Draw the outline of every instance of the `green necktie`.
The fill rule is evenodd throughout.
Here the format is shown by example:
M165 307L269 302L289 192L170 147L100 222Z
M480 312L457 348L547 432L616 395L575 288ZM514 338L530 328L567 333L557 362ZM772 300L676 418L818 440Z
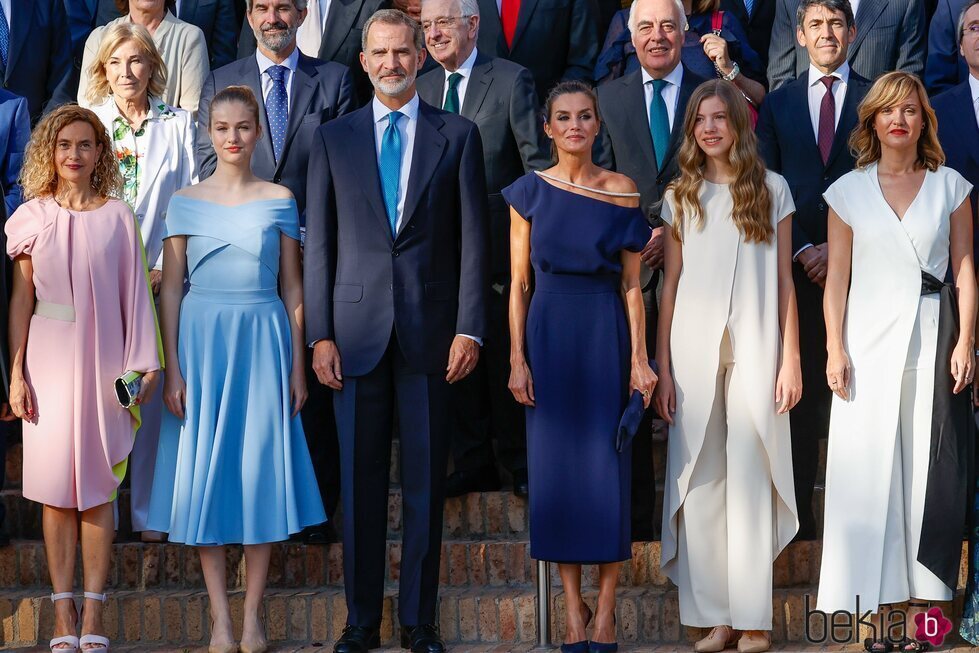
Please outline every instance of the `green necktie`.
M448 88L443 107L445 111L451 112L456 114L460 113L460 105L458 91L458 87L463 77L460 73L454 72L449 75L448 80Z
M662 170L670 139L670 129L667 108L661 93L668 83L664 79L652 80L653 92L649 108L649 123L658 171Z

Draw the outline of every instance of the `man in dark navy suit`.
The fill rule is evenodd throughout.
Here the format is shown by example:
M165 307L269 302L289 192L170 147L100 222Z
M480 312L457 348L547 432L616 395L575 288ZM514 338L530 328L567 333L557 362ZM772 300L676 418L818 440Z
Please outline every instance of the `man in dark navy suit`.
M760 150L770 169L786 177L796 206L793 222L793 273L799 314L804 396L790 413L794 475L800 527L797 539L816 539L816 523L811 506L819 456L819 439L827 437L831 395L826 382L826 336L822 302L826 271L827 206L821 194L840 177L853 169L854 161L846 142L857 121L857 108L871 84L851 71L847 62L848 48L857 36L852 10L847 0L803 0L799 5L797 39L808 52L809 71L768 95L762 105L757 130Z
M0 4L0 87L27 99L32 124L36 123L42 114L61 104L74 100L75 94L70 35L64 0L9 0Z
M313 367L319 381L335 389L335 410L340 437L345 589L348 612L347 628L335 646L336 653L359 653L378 646L384 586L390 451L394 414L397 410L401 442L401 476L404 522L398 605L403 647L426 653L444 652L436 618L445 480L450 440L450 384L465 378L479 360L479 340L485 335L488 280L488 239L485 174L479 130L471 121L421 102L415 88L416 73L425 59L424 37L419 25L399 10L381 10L365 23L362 61L375 89L374 99L367 106L322 126L315 135L310 158L304 274L306 337L314 349Z
M928 48L923 80L930 94L937 94L948 90L962 82L967 81L970 69L960 51L962 28L960 21L964 11L970 6L974 4L973 0L938 0L936 8L928 29Z
M932 104L938 119L938 136L947 158L946 164L964 176L973 186L971 197L974 225L979 213L979 136L979 0L969 0L957 18L959 51L969 68L966 79L949 90L935 97ZM979 233L977 233L975 242L979 243Z
M202 88L197 136L197 160L201 178L208 176L215 170L216 159L207 130L210 102L216 92L230 85L248 85L259 100L263 136L252 158L252 168L257 176L287 186L295 196L303 225L307 203L306 179L311 144L316 129L322 124L352 110L356 103L351 73L346 66L305 56L297 47L296 34L305 16L302 0L249 0L248 20L260 43L254 53L212 72ZM327 515L332 518L339 500L339 451L330 390L314 380L311 352L307 352L307 380L309 397L302 411L302 419L314 468ZM303 530L301 538L309 544L325 544L336 540L332 525L328 523ZM273 122L279 131L272 132Z

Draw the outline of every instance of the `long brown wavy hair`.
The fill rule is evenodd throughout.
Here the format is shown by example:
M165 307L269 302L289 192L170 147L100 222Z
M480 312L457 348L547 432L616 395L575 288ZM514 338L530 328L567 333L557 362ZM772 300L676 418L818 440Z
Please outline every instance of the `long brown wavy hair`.
M728 127L733 136L733 143L728 156L736 177L730 187L733 200L732 219L747 242L770 243L775 233L771 221L771 197L765 180L766 172L765 166L757 150L757 140L752 128L747 103L739 90L730 82L717 79L705 82L696 88L688 103L683 125L684 139L678 154L680 174L669 186L673 190L676 215L673 222L673 235L681 243L684 225L689 217L690 224L700 229L704 224L703 208L699 196L704 178L706 155L698 144L694 134L696 119L701 103L709 97L718 97L726 107Z
M58 108L43 118L34 129L26 151L20 179L25 200L47 197L54 197L57 192L59 179L55 164L55 149L58 135L62 129L75 122L84 122L90 124L95 134L95 143L102 148L91 178L91 187L101 197L121 197L123 182L108 133L96 114L90 110L69 103Z
M930 104L924 85L916 75L910 73L895 71L883 75L877 79L858 107L858 123L849 137L849 147L856 160L856 168L860 169L865 168L879 160L881 156L881 145L874 126L876 116L882 110L899 104L912 93L916 93L922 108L923 126L917 144L917 166L933 171L945 163L946 157L938 139L936 115Z

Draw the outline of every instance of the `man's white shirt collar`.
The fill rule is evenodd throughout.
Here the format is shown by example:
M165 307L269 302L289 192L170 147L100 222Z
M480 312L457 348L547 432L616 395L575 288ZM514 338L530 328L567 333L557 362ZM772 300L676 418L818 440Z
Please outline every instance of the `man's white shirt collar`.
M661 79L679 88L682 82L683 72L683 65L678 63L676 67L668 74ZM654 79L644 68L640 68L642 76L643 84L645 85L654 80Z
M419 108L419 98L417 92L409 102L402 106L398 111L410 120L416 120ZM388 114L392 113L393 110L384 105L375 95L372 101L373 118L376 123L387 118Z
M281 64L277 64L262 53L260 49L256 49L256 57L259 68L260 75L265 73L269 68L275 65L280 65L285 67L294 73L298 67L299 55L299 48L295 47L292 52Z
M848 84L850 69L848 62L844 61L836 70L828 74L830 76L835 77L840 80L843 84ZM820 82L821 78L828 75L817 69L811 62L809 68L809 87L814 86Z
M477 48L474 48L473 50L464 62L454 71L444 70L446 81L450 75L454 73L458 73L468 79L472 73L477 55Z

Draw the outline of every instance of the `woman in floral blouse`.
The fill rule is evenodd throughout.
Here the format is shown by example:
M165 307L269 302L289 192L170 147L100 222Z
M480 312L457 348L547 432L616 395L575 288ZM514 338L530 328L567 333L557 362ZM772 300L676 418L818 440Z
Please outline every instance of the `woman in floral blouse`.
M130 22L120 22L107 29L99 47L97 57L87 72L89 76L88 99L109 134L124 183L122 198L130 204L139 222L154 295L158 292L161 277L162 253L166 211L171 196L178 190L196 181L193 152L194 124L190 112L166 105L160 98L166 85L167 70L150 34L144 27ZM163 536L145 529L158 441L162 405L158 397L142 408L143 419L131 457L131 502L133 530L143 532L144 541L159 541Z

